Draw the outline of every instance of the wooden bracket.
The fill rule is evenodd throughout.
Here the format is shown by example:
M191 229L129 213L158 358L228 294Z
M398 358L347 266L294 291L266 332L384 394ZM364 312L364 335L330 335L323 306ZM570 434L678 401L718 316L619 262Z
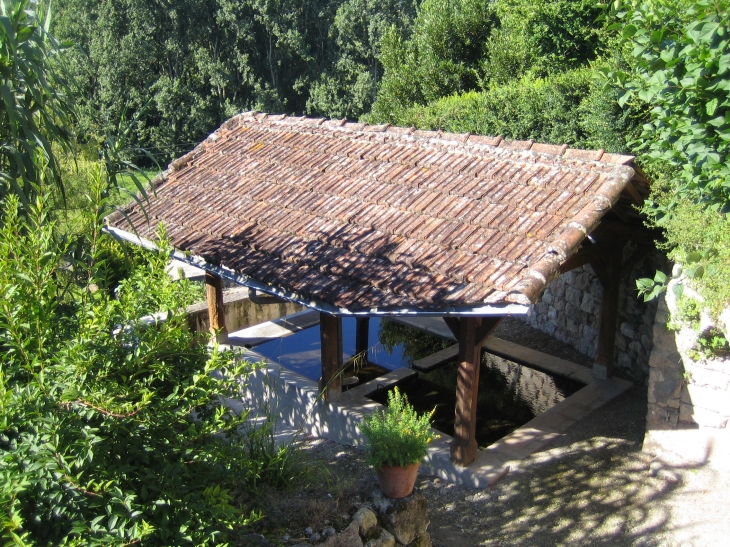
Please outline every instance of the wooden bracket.
M586 245L577 252L564 261L559 268L559 273L563 274L589 263L595 261L605 254L609 248L608 244L604 243L596 243L594 244Z
M286 303L287 301L281 298L263 293L264 294L260 293L254 289L249 289L249 299L252 303L260 305L277 304Z

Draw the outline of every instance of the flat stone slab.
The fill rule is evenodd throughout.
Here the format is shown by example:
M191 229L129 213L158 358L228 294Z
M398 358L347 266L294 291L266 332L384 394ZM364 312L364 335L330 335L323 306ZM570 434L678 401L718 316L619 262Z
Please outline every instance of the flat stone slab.
M580 381L587 384L595 381L590 368L529 348L490 335L483 344L483 348L495 355L548 372Z
M416 376L417 372L414 370L406 367L402 367L353 388L344 393L347 398L366 397L372 393L381 389L385 389Z
M414 361L412 367L416 370L423 372L428 372L435 369L444 364L455 359L458 355L459 349L457 344L444 349L425 358Z
M235 346L254 347L263 343L289 336L305 329L319 324L319 312L312 310L304 310L294 314L229 333L229 344Z

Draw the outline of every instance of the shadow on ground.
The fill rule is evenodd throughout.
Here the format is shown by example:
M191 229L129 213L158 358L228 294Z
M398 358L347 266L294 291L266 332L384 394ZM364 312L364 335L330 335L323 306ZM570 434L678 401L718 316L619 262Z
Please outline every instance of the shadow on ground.
M665 471L654 477L649 470L650 457L641 453L646 407L645 388L634 388L576 424L566 435L524 462L491 490L465 492L462 488L426 477L421 478L420 487L429 499L431 514L430 532L436 546L453 547L477 545L530 547L567 545L616 546L664 546L660 538L669 524L670 514L666 500L678 486L678 475Z

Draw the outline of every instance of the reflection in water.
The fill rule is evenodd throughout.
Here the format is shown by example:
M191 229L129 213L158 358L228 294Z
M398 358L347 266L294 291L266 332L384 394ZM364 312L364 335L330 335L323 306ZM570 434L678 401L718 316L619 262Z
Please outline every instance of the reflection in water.
M381 375L391 370L410 365L413 361L434 353L450 344L445 340L390 320L374 317L369 320L369 348L366 365L363 359L357 359L357 375L361 383ZM320 330L318 325L286 337L268 342L255 347L255 351L308 378L317 381L321 375ZM355 354L356 318L343 318L343 356L345 362ZM345 377L355 372L351 370L345 372Z
M487 446L513 431L584 386L579 382L541 372L483 352L480 373L476 437L480 447ZM453 436L456 383L458 363L453 361L429 373L420 373L418 378L402 384L400 388L419 413L427 412L435 408L433 428ZM385 405L387 398L387 390L382 390L370 396L374 400Z
M411 366L413 362L429 356L450 346L453 342L389 319L383 319L380 323L378 338L380 345L389 352L396 348L401 348L404 359L402 366Z

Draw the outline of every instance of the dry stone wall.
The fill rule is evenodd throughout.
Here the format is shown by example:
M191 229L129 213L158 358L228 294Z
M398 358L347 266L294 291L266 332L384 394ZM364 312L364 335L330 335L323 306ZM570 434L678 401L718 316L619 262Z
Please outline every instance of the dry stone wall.
M531 307L525 320L528 324L568 344L590 357L596 358L602 294L602 287L591 266L587 265L557 277L550 283L536 304ZM619 314L614 361L614 369L637 384L646 384L649 373L649 359L652 349L652 332L656 310L656 301L645 303L637 297L635 281L640 277L653 277L655 270L663 265L660 253L651 252L622 281L620 292ZM633 248L626 246L625 259L631 254Z
M672 291L668 291L660 300L654 328L654 348L651 355L648 394L647 430L696 429L710 428L726 430L730 416L730 359L714 358L693 359L688 351L692 347L697 336L689 327L676 332L666 329L674 299Z

